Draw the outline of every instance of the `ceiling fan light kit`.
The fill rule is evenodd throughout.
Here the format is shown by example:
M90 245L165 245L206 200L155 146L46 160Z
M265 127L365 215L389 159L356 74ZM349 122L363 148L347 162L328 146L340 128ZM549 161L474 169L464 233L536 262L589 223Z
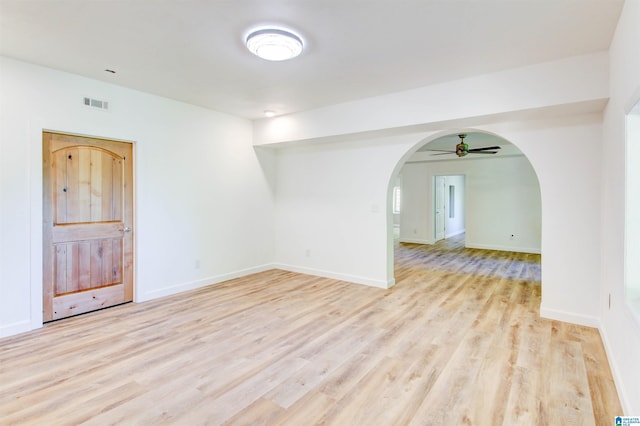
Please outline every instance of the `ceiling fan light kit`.
M263 59L271 61L282 61L292 59L300 55L303 49L303 43L301 38L292 32L280 29L270 28L268 29L262 29L251 32L247 37L246 42L246 47L255 55Z
M464 134L459 134L460 141L461 142L456 145L456 150L455 152L458 157L462 157L467 155L468 153L469 148L468 144L464 142L464 138L468 135Z
M468 144L463 141L467 136L467 134L457 134L460 139L460 143L456 144L455 151L441 150L432 150L435 151L442 151L433 155L440 155L455 154L459 157L463 157L469 154L496 154L498 150L502 148L499 146L491 146L487 147L475 148L470 149Z

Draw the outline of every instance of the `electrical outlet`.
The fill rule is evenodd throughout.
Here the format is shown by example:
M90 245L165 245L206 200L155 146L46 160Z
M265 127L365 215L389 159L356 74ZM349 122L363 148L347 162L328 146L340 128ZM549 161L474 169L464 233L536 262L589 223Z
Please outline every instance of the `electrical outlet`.
M306 249L305 254L306 257L310 257L311 253L310 255L310 249Z

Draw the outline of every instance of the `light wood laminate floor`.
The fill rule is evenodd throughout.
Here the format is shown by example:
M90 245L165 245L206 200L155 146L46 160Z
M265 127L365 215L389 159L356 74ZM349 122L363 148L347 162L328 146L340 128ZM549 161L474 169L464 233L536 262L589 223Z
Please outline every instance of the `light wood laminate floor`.
M399 244L396 249L396 287L386 290L275 270L140 304L129 304L48 324L43 329L0 340L0 424L44 425L75 424L107 425L117 424L360 425L446 424L503 425L605 425L622 413L598 330L539 318L541 258L537 255L466 249L459 238L428 246Z

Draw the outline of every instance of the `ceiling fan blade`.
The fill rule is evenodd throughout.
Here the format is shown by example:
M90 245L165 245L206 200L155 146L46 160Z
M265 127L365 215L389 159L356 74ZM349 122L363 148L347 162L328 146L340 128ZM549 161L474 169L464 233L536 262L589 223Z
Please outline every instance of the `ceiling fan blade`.
M428 149L424 151L442 152L451 153L455 153L455 151L449 150L430 149Z
M468 152L475 152L488 150L492 150L501 149L501 147L499 146L492 146L488 147L485 147L469 149Z
M472 154L495 154L498 152L496 151L470 151L467 153Z
M446 151L448 152L442 151L444 152L440 152L432 154L430 155L432 156L442 155L457 154L453 151Z

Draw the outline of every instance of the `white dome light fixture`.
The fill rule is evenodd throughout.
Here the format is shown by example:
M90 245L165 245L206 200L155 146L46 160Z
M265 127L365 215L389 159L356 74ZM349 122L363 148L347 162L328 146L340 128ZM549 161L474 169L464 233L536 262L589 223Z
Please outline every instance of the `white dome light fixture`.
M271 61L283 61L297 57L302 51L303 47L303 43L300 37L291 32L279 29L261 29L251 33L247 36L246 43L247 48L254 54L263 59Z

